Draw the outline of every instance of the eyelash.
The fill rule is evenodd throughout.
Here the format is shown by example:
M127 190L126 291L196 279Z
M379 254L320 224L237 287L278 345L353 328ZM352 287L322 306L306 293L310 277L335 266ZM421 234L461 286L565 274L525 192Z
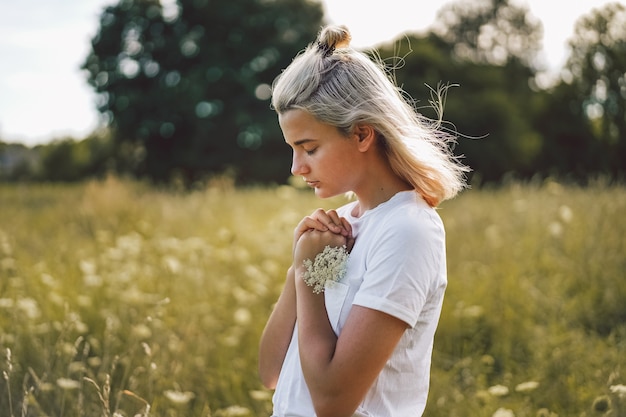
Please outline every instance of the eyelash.
M318 148L314 148L310 150L305 150L306 154L309 155L309 156L314 154L317 149Z

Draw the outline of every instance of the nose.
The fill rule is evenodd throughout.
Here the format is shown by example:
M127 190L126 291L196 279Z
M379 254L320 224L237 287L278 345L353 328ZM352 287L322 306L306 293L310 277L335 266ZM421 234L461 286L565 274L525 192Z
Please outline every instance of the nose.
M306 165L296 153L294 151L292 159L291 173L295 176L300 176L304 175L307 171L307 167Z

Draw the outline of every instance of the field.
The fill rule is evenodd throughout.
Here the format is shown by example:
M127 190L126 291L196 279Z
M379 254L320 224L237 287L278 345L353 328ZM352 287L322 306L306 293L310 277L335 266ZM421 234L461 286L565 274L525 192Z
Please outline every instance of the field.
M0 185L0 370L0 417L20 416L89 417L155 416L169 417L270 416L272 393L262 388L256 372L257 345L264 323L280 290L289 263L292 231L299 219L319 206L329 208L344 203L344 197L320 202L308 191L290 187L236 189L225 179L191 192L155 189L143 184L111 178L104 181L73 185ZM426 417L626 416L626 187L597 181L586 189L548 181L534 184L511 183L497 189L470 190L441 206L440 213L447 225L449 285L435 345L430 394Z

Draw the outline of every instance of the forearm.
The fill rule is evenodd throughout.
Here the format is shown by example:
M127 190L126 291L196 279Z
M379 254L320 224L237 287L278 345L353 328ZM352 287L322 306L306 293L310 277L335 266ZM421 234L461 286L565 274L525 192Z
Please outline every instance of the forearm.
M346 399L343 389L344 385L337 362L333 361L337 344L337 338L330 324L325 307L324 294L314 294L311 289L304 284L301 274L297 274L296 281L299 349L302 370L319 417L325 416L327 412L336 417L343 415L351 415L355 410Z
M294 253L296 304L298 326L298 340L301 368L318 417L336 417L351 416L359 405L371 381L354 381L361 377L362 362L354 361L353 351L350 344L346 345L342 332L342 339L338 339L330 323L325 304L324 293L316 293L315 287L309 287L304 279L305 274L310 279L311 265L305 261L313 261L328 247L338 248L346 244L346 237L330 232L311 231L303 234L297 243ZM314 280L306 280L314 284L322 280L337 278L328 276L339 271L320 264ZM353 344L362 352L362 344Z
M259 349L259 373L262 383L267 387L273 389L276 385L284 359L292 337L296 319L296 298L294 280L294 272L293 268L289 268L285 284L280 296L272 312L261 337Z

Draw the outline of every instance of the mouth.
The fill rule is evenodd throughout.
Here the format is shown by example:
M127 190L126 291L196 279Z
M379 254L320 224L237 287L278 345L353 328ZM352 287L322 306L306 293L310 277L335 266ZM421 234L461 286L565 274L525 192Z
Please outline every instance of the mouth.
M317 187L318 181L307 180L305 179L306 184L310 187L313 188Z

